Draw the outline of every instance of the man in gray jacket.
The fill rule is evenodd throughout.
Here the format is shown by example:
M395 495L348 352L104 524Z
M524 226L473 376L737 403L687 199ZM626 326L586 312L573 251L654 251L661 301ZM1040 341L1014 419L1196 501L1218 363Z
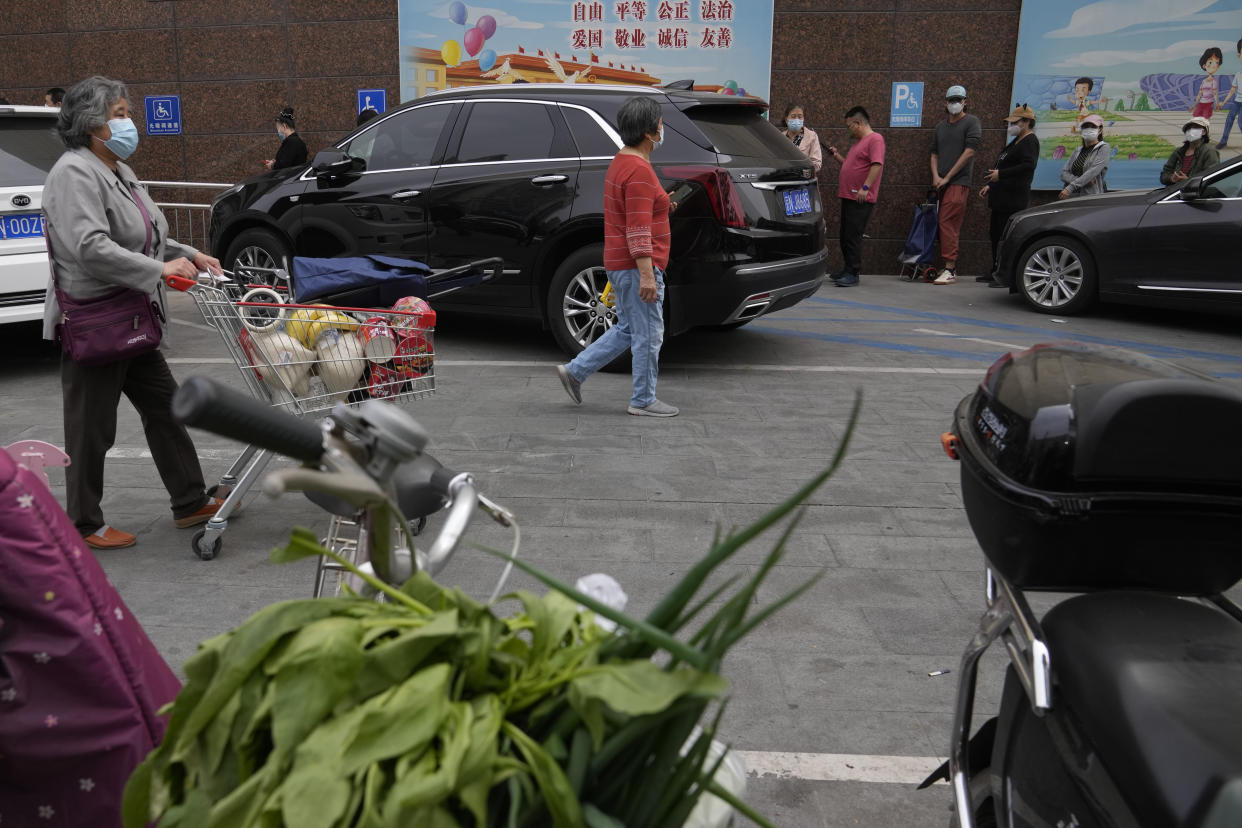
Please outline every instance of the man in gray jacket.
M953 85L946 92L947 119L937 124L934 130L930 156L931 181L939 196L939 238L943 267L933 284L946 285L957 281L956 268L959 250L959 239L971 187L974 157L981 146L982 128L978 118L965 112L966 90L962 85Z

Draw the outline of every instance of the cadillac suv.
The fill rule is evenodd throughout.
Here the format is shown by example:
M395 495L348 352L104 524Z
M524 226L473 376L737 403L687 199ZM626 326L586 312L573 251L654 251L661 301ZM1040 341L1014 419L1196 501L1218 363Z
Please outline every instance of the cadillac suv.
M666 189L683 188L678 208L671 217L672 249L666 276L666 326L671 335L696 326L737 327L764 314L791 306L817 291L826 269L825 223L811 162L766 119L762 101L683 89L581 84L513 84L451 89L416 99L371 121L301 167L265 173L238 184L213 200L210 223L212 248L226 265L287 266L291 256L328 257L380 254L410 258L443 270L486 256L504 257L502 277L437 301L437 308L540 318L568 354L581 350L615 321L615 312L604 296L602 192L606 169L622 143L616 129L616 111L632 95L651 95L661 106L666 139L651 160Z

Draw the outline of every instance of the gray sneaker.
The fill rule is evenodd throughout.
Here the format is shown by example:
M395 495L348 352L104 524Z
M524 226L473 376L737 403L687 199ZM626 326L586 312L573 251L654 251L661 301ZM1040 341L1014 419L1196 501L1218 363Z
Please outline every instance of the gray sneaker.
M566 365L558 365L556 368L557 373L566 392L577 406L582 404L581 383L575 379L568 371Z
M627 410L629 414L638 416L669 417L673 417L679 415L679 409L657 399L645 407L640 408L633 406L629 406Z

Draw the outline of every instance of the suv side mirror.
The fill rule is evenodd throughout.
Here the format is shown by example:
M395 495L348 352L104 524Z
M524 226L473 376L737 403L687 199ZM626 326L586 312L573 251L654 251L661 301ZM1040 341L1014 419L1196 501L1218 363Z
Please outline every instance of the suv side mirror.
M334 177L360 171L366 165L361 159L353 158L340 149L332 148L319 151L313 158L312 168L318 177Z
M1203 177L1194 177L1185 182L1180 192L1180 195L1183 201L1191 201L1199 199L1203 196Z

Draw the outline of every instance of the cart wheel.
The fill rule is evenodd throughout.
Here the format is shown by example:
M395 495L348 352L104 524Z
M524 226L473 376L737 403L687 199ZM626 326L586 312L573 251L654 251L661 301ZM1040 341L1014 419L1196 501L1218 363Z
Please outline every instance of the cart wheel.
M206 528L197 532L192 539L191 546L192 552L201 560L205 561L214 559L218 554L222 548L223 540L222 536L217 535L210 544L205 543Z
M427 523L427 519L424 515L414 520L409 521L409 527L412 535L417 536L421 534L425 529Z
M929 283L933 282L938 276L938 269L933 265L926 265L921 272L922 280Z

